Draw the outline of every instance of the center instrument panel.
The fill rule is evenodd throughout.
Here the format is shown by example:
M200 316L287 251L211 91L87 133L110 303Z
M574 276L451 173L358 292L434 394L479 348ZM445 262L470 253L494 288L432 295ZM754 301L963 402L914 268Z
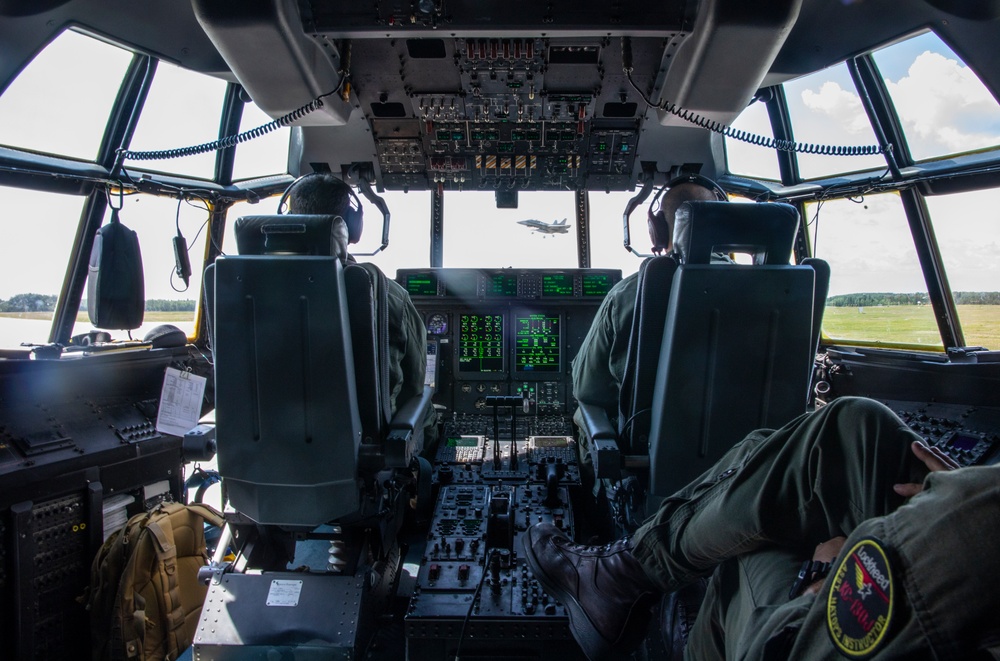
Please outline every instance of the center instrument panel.
M531 524L549 521L574 536L576 528L570 490L581 483L571 416L576 404L572 391L571 364L605 295L621 278L621 271L589 269L418 269L397 271L397 282L408 291L428 330L428 382L436 387L434 402L443 412L443 426L433 466L433 481L438 494L405 623L409 658L450 658L462 653L514 659L527 655L582 657L570 634L566 609L544 591L532 575L521 552L521 538Z
M462 421L462 433L481 434L489 395L525 396L529 414L521 418L536 434L570 432L557 424L575 411L570 374L571 364L605 295L621 278L620 270L594 269L441 269L400 269L396 281L407 290L427 326L430 379L436 387L434 403L445 407L450 421Z

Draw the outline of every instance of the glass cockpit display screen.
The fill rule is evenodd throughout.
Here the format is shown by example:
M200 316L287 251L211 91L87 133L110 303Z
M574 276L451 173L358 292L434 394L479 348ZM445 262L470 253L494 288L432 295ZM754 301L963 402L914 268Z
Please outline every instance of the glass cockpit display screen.
M610 291L612 284L612 279L611 274L603 273L597 274L586 274L582 275L583 297L599 296L603 297Z
M494 273L489 276L484 294L487 296L506 297L517 297L517 276L511 273Z
M542 276L543 296L570 297L574 296L574 280L573 275L562 273L547 273Z
M560 315L556 314L532 313L534 314L515 314L514 319L514 335L515 347L514 354L515 372L558 372L561 367L561 332Z
M425 272L424 273L412 274L407 275L406 280L406 291L412 296L436 296L438 292L437 275Z
M461 314L459 318L459 339L458 362L459 372L467 374L486 373L498 373L504 371L504 317L500 314Z

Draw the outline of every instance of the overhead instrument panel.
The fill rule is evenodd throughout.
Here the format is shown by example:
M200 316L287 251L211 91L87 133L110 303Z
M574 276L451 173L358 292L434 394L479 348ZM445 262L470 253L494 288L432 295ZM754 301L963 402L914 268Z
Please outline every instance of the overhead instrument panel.
M539 25L551 25L554 30L571 30L582 33L605 34L613 30L634 33L689 29L695 2L691 0L672 0L665 2L641 4L616 2L606 3L575 0L552 0L542 3L520 3L515 6L501 0L393 0L366 4L339 0L313 0L308 3L309 13L302 13L307 30L354 36L382 35L395 32L401 35L425 32L429 30L474 31L492 33L537 30Z
M513 3L496 0L394 0L363 3L341 0L265 3L234 3L217 0L194 0L200 23L256 105L275 118L291 113L302 133L290 153L291 172L371 170L379 190L497 191L502 205L513 206L515 191L633 191L643 171L662 181L675 169L717 177L719 141L687 120L730 125L751 100L774 61L777 44L794 25L800 3L794 0L767 3L766 11L748 10L746 4L679 0L651 3L552 0L541 3ZM298 111L311 100L323 101L315 113Z
M351 42L351 81L377 149L379 183L391 189L503 190L570 190L582 188L624 190L635 184L638 173L635 153L647 106L624 77L622 41L603 32L603 36L553 37L440 35L382 40L358 40ZM632 62L642 62L633 75L646 94L651 93L664 55L663 38L632 38L628 51Z

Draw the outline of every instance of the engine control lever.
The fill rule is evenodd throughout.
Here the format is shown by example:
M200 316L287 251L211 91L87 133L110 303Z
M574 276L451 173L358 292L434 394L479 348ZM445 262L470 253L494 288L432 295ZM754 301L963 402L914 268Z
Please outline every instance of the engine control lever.
M517 470L518 455L516 441L517 432L516 423L516 408L523 405L523 398L519 396L496 395L486 397L486 404L493 407L494 437L494 468L498 471L501 467L499 439L499 408L508 407L510 411L511 431L511 451L510 470Z

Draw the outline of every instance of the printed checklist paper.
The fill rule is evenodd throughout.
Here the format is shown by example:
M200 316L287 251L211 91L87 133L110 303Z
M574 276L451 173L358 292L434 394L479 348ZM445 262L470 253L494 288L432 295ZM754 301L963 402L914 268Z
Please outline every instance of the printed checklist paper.
M182 436L195 427L201 415L201 407L206 385L206 378L187 372L167 367L160 398L156 427L159 432L178 436Z

